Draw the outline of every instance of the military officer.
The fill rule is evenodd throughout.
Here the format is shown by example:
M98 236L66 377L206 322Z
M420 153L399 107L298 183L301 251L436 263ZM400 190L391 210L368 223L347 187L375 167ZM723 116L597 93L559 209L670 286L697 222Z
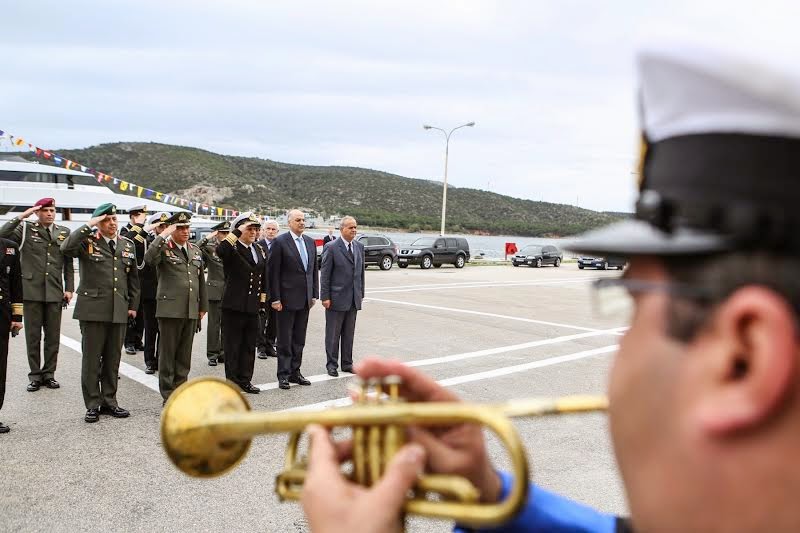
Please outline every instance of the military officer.
M225 282L224 265L216 250L218 243L227 237L230 231L231 223L227 220L212 227L213 232L199 241L198 245L202 252L208 273L206 278L207 292L209 303L207 334L207 356L209 366L215 366L220 362L224 362L224 354L221 325L222 303Z
M23 304L23 290L20 263L20 256L17 244L11 240L0 238L0 409L2 409L4 399L9 338L10 333L16 334L23 326L22 320ZM9 427L0 422L0 434L10 432Z
M137 261L137 266L141 274L144 263L144 257L146 234L144 227L148 214L147 206L143 204L132 207L128 210L129 218L129 222L125 227L120 230L120 235L133 241L136 247ZM124 345L126 354L133 355L138 350L144 350L144 346L142 340L144 332L144 319L142 305L143 299L140 299L140 307L137 311L137 315L136 319L130 322L126 330Z
M187 380L190 369L193 339L198 325L208 310L208 303L201 249L189 241L191 213L178 212L165 221L167 227L155 238L145 254L146 264L157 268L158 279L156 316L158 320L160 336L159 347L159 389L165 402L176 388Z
M28 391L33 392L39 390L42 384L51 389L57 389L60 385L54 378L60 344L60 333L62 309L72 299L74 288L73 259L63 257L60 246L71 232L67 227L55 224L56 208L54 198L44 198L0 228L0 237L10 239L19 246L23 276L23 288L25 304L25 328L28 359L30 369ZM44 330L44 362L42 366L41 348L42 330ZM35 213L39 221L30 223L24 220Z
M119 236L115 204L106 203L95 209L89 222L70 234L61 245L62 252L67 256L79 258L80 283L74 316L80 323L82 338L82 388L85 405L87 409L84 420L90 423L97 422L101 412L120 418L129 417L129 412L118 405L116 397L121 350L126 326L129 318L135 318L139 304L140 290L134 243L129 239Z
M253 394L259 393L260 389L252 384L255 356L255 347L259 313L266 313L268 291L267 270L267 256L263 247L256 243L260 227L260 221L253 213L243 213L231 222L232 230L217 246L217 253L224 263L225 283L222 304L222 324L225 347L225 370L226 378L234 382L245 392Z
M137 248L137 258L142 256L142 260L139 266L139 272L141 288L141 307L144 323L144 358L146 374L154 374L158 369L157 349L159 336L158 322L156 316L156 295L158 282L156 268L149 265L144 261L144 254L153 241L166 227L165 221L171 216L165 212L159 212L149 216L144 227L145 233L141 256Z

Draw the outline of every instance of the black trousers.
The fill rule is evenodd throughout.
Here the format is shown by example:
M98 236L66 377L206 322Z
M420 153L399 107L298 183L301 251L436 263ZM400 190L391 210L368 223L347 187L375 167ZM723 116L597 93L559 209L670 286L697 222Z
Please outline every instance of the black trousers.
M156 308L157 304L156 300L148 300L142 301L145 347L144 350L144 361L146 365L154 368L158 368L158 340L160 335L158 323L156 316Z
M269 351L270 347L274 352L276 348L277 328L277 311L276 311L270 307L265 315L259 315L259 326L257 338L257 348L259 352L264 351Z
M276 313L278 334L277 343L278 362L277 377L279 381L285 379L299 372L302 361L302 356L306 338L309 308L296 311L290 311L284 310Z
M255 359L255 348L258 323L258 314L233 311L229 309L223 309L222 320L222 332L225 357L225 370L226 378L240 386L250 383L252 379Z
M136 346L142 344L142 340L145 326L144 322L143 301L140 303L135 321L135 327L126 327L124 346Z
M0 317L0 409L2 409L4 400L6 379L9 342L10 329L11 323L10 319L7 315L3 314Z

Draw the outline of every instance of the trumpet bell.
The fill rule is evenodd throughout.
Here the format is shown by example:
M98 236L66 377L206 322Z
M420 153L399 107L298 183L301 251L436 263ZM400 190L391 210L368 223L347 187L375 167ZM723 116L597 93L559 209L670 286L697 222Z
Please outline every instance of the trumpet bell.
M220 415L237 415L249 412L251 408L236 386L219 378L206 377L186 382L176 389L165 404L161 419L161 436L165 451L175 465L185 473L194 477L207 478L219 476L234 468L243 458L249 450L251 439L232 439L221 424L213 424Z

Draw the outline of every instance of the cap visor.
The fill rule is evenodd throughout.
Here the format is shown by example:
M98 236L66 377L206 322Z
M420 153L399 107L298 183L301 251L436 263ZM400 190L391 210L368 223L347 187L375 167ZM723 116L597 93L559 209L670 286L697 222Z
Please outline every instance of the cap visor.
M682 255L699 255L719 252L731 249L730 240L721 235L684 228L678 229L671 233L664 232L643 221L637 220L625 220L605 227L585 233L564 247L572 252L624 256L649 255L671 256Z

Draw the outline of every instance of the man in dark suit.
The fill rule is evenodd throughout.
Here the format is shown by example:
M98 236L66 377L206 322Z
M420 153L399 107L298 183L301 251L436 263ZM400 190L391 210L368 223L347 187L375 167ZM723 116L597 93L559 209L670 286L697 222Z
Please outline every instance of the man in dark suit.
M226 378L235 383L245 392L253 394L259 393L260 389L251 383L254 369L256 339L259 313L266 313L268 292L267 269L267 255L262 246L255 242L258 236L260 224L258 217L251 213L243 213L233 220L231 232L217 245L216 252L223 262L224 267L225 285L222 302L222 333L225 356L225 370Z
M0 410L4 401L9 340L9 336L12 332L15 336L23 326L23 286L21 272L19 248L16 243L8 239L0 238ZM9 432L11 428L0 422L0 434Z
M338 376L337 368L341 344L341 367L343 371L353 373L352 350L357 311L361 309L364 292L364 246L355 240L357 225L355 218L347 216L342 219L340 227L341 238L333 240L324 246L320 274L320 300L326 311L325 343L327 358L327 374L333 377Z
M334 229L329 227L328 231L328 235L326 235L323 239L323 246L329 242L330 242L336 239L336 237L332 234L334 233Z
M259 316L259 326L257 338L257 344L258 356L261 360L270 357L277 357L276 347L277 335L277 317L275 309L269 306L266 314ZM279 232L278 223L274 220L266 221L262 230L263 238L257 242L267 251L269 257L272 245Z
M278 380L280 389L290 389L290 383L310 385L309 381L301 374L300 369L305 342L309 311L316 302L319 290L318 271L316 256L316 246L314 240L304 235L305 223L303 212L295 209L290 211L288 215L289 231L277 237L273 243L269 262L270 284L270 300L272 308L277 311L278 338Z
M208 272L206 279L209 307L207 327L207 357L209 366L215 366L219 363L224 363L224 354L221 323L222 319L222 301L225 282L224 265L217 252L218 243L225 239L230 232L231 222L226 220L217 224L211 228L212 233L200 240L198 245L203 254L204 262Z

